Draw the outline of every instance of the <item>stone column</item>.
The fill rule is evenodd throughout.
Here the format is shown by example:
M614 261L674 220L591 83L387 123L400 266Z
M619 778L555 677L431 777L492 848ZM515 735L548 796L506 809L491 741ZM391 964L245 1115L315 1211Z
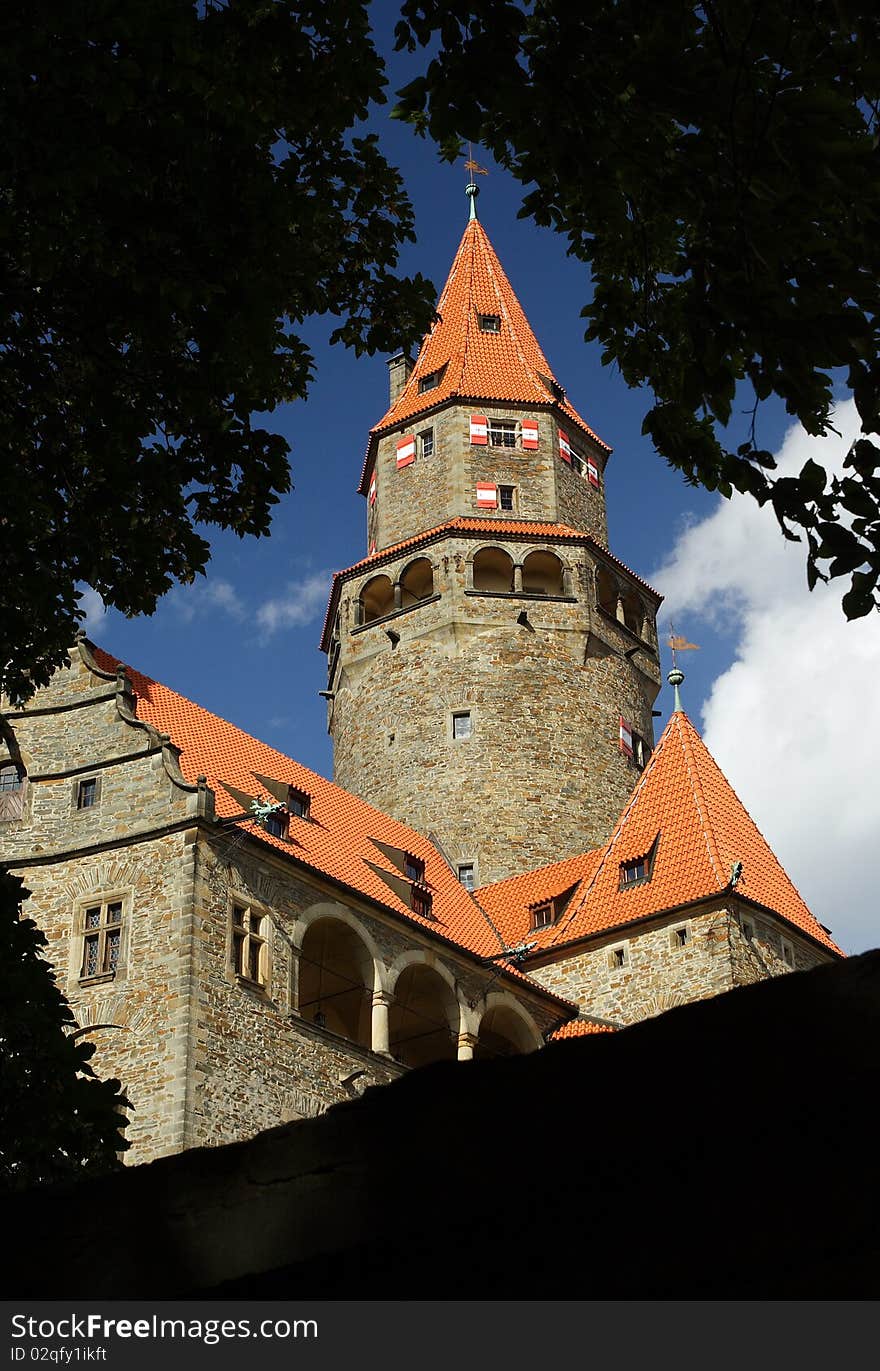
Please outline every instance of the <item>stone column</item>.
M513 574L513 592L520 594L523 592L523 569L521 564L518 563L514 565Z
M385 1055L390 1055L389 1023L389 1009L394 997L388 992L381 990L373 992L371 1023L371 1047L373 1052Z
M478 1040L477 1035L469 1032L463 1032L458 1034L458 1051L457 1055L459 1061L472 1060L474 1055L474 1051Z

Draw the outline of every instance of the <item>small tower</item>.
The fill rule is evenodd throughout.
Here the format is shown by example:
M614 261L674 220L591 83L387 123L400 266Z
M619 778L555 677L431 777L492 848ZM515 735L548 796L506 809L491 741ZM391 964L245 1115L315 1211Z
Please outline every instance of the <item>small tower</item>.
M611 450L576 411L546 360L476 213L476 186L470 185L470 216L438 305L437 318L413 365L402 355L392 360L390 408L371 432L360 488L367 500L367 557L335 576L322 645L329 655L328 714L337 783L437 839L464 881L481 884L591 848L606 839L652 747L652 709L659 685L655 615L661 598L611 554L606 543L605 472Z

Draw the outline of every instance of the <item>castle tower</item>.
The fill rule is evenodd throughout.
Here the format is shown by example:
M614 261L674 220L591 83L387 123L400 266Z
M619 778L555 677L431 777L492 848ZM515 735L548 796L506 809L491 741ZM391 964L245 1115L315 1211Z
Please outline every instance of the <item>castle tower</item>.
M437 308L437 318L414 363L404 356L392 359L390 407L370 435L360 488L367 500L368 555L334 578L322 644L328 655L328 722L334 745L334 781L436 839L465 883L481 884L594 847L607 838L651 751L653 702L660 687L655 619L660 597L612 555L607 546L604 473L611 450L576 412L537 341L475 211L476 186L468 186L471 214Z

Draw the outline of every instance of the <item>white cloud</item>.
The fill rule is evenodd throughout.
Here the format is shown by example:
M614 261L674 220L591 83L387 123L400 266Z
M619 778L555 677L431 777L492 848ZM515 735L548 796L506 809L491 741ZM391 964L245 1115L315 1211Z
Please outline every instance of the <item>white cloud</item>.
M79 602L79 607L85 611L85 616L80 625L89 636L93 635L100 627L107 613L107 609L100 594L91 587L85 586L82 591Z
M266 635L270 635L282 629L301 627L317 619L325 609L330 589L331 572L319 571L298 582L289 582L283 595L266 601L257 612L257 622Z
M720 502L713 514L683 531L666 563L649 578L668 597L663 613L691 635L694 617L722 627L733 636L735 660L715 681L703 711L702 730L707 745L813 912L848 952L880 945L880 915L872 863L880 836L880 731L874 718L880 669L880 615L847 623L840 604L846 581L806 590L804 544L784 541L770 510L760 510L749 497ZM836 425L842 435L813 439L796 426L788 431L778 457L780 474L796 474L810 456L827 468L839 468L859 425L853 403L848 401L837 410Z
M238 593L230 582L223 580L209 580L198 581L190 586L176 588L172 593L172 603L177 614L186 622L191 622L197 614L216 609L238 620L244 618L246 609Z

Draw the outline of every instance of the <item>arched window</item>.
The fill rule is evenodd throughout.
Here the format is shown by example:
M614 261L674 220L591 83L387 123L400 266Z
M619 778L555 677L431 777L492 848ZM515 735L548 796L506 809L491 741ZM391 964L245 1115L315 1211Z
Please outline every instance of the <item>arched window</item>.
M364 1047L371 1046L371 1013L373 982L373 963L367 947L348 924L334 918L321 918L310 924L303 940L300 961L299 988L299 1010L303 1019L328 1029Z
M392 583L386 575L380 575L371 579L362 589L360 599L362 611L361 620L363 624L367 624L394 611L394 595Z
M487 1010L481 1021L478 1038L474 1051L474 1059L480 1059L518 1055L536 1050L538 1044L521 1017L512 1009L503 1005L497 1005Z
M559 558L549 551L539 550L528 554L523 563L523 591L528 594L563 595L563 566Z
M24 768L10 760L4 760L0 765L0 822L21 818L24 811L24 801L26 786Z
M419 558L408 565L401 577L401 605L405 608L431 597L434 593L433 574L433 566L428 558Z
M473 561L473 589L495 592L511 592L513 588L513 560L503 549L490 547L481 549L475 555Z
M410 964L400 973L394 992L394 1000L389 1017L390 1050L395 1059L411 1067L425 1065L438 1060L456 1060L458 1052L458 1034L459 1006L451 988L435 970L422 964Z
M642 604L638 596L632 592L628 592L623 597L622 601L625 626L632 632L639 636L642 635L644 620L644 612Z
M616 618L618 593L616 580L606 567L598 567L596 579L597 591L597 601L600 608L611 616Z

